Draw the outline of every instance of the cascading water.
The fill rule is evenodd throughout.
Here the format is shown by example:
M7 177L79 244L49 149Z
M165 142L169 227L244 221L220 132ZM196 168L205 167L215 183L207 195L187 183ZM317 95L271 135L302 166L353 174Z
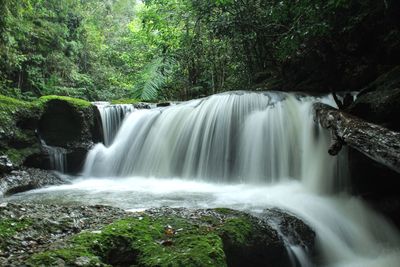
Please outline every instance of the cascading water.
M66 151L64 148L51 146L47 145L44 141L45 140L41 140L41 144L42 146L47 152L49 156L50 166L51 169L59 172L64 173L66 169L67 165Z
M142 110L128 117L126 122L121 128L114 144L109 149L99 143L89 154L85 168L85 176L130 176L134 175L162 177L179 177L211 180L218 182L233 182L237 181L248 182L269 183L291 178L307 180L313 188L320 190L332 190L335 179L339 180L336 172L338 161L334 158L329 158L326 151L329 141L329 137L320 133L322 131L312 122L311 107L312 102L307 98L297 99L290 94L276 93L261 94L237 92L236 93L216 95L206 99L192 101L188 103L167 109ZM323 183L320 182L320 177L324 177Z
M135 110L133 105L127 104L118 104L112 105L107 102L95 102L94 104L96 105L99 111L102 123L103 134L104 142L105 146L110 146L113 141L116 134L124 119L127 115Z
M111 145L107 147L102 144L96 145L88 155L83 176L72 184L45 189L31 193L32 197L36 195L43 201L46 196L49 201L80 201L92 204L110 204L133 210L166 205L177 207L181 206L197 208L228 207L257 213L266 208L276 207L297 215L314 229L317 235L317 245L322 256L315 265L329 267L398 267L400 260L400 235L397 230L360 200L346 193L346 151L341 151L341 158L328 156L329 133L313 123L312 102L319 101L334 104L329 97L318 98L282 93L254 93L236 92L216 95L162 109L142 110L131 113L124 121ZM304 250L290 244L290 237L284 237L295 261L302 266L311 266Z

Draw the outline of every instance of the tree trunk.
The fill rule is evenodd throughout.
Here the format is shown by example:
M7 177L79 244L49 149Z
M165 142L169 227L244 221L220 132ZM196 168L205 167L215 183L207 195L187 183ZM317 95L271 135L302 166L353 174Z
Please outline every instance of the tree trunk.
M320 123L323 128L331 129L333 142L329 151L330 154L334 155L338 153L342 143L350 146L376 161L380 162L400 174L400 133L398 132L391 131L381 126L371 123L369 123L361 119L334 108L328 105L320 103L314 104L315 120Z

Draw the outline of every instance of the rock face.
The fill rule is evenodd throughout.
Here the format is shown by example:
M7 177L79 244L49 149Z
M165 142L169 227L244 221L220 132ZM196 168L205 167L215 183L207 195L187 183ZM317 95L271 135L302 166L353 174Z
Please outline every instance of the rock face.
M53 237L58 235L60 241L52 244L48 242L38 245L29 245L29 250L19 247L21 242L13 243L11 239L0 239L3 251L0 255L0 263L14 265L18 265L23 262L29 266L101 266L266 266L292 266L285 243L281 237L282 233L295 237L303 242L299 245L312 250L315 236L314 232L297 218L280 210L267 210L259 218L243 212L226 209L206 209L196 210L164 208L151 209L140 213L128 213L99 206L93 207L64 207L31 205L26 206L9 204L0 208L0 218L7 222L14 220L14 224L3 225L13 231L18 226L18 236L23 243L28 235L30 241L43 237ZM75 235L71 228L71 222L77 222L76 231L88 230ZM47 227L39 217L49 221L54 226ZM120 219L99 229L106 222L111 220ZM22 249L24 253L18 253Z
M400 131L400 120L396 119L400 117L400 66L394 68L390 71L382 75L359 93L354 103L349 107L348 112L363 119L378 124L395 131Z
M67 160L66 172L73 173L79 172L86 157L88 150L92 147L94 143L101 141L101 134L98 125L98 116L96 116L96 109L91 103L81 100L64 97L49 96L42 99L43 103L43 112L39 122L38 132L40 136L48 146L60 147L66 149L66 162Z
M0 175L2 174L11 172L13 169L13 165L12 163L7 156L0 156Z
M354 193L363 196L372 205L381 212L385 214L390 218L400 227L400 200L398 196L400 195L400 175L386 167L368 158L357 151L349 149L349 164ZM355 101L347 110L351 114L400 133L400 66L397 66L379 77L367 86L360 92Z

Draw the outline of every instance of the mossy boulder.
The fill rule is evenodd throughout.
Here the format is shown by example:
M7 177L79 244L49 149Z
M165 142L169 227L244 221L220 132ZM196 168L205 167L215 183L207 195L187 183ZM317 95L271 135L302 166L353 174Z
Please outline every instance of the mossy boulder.
M70 238L65 242L50 250L34 254L27 262L29 266L54 266L61 262L66 266L220 266L291 266L290 259L285 245L277 231L266 220L241 212L228 209L197 210L161 208L149 210L143 213L135 213L128 217L104 227L99 231L83 232ZM282 212L279 217L290 217L293 222L304 225L299 219ZM315 235L312 230L308 228L306 240L314 240ZM287 227L286 231L294 231Z
M84 160L88 151L95 142L99 142L101 138L101 134L98 125L97 110L95 106L84 100L60 96L45 96L40 98L37 102L41 108L42 112L38 125L38 133L47 145L64 148L67 152L66 156L67 160L67 172L76 173L81 170ZM30 162L32 166L36 164L34 160L38 157L32 157Z
M91 143L92 141L91 134L94 120L93 115L93 107L91 103L84 100L76 99L68 97L54 96L44 96L39 99L39 103L42 107L43 111L39 123L39 133L48 145L62 147L66 148L70 146L75 146L75 143Z
M43 148L39 137L43 139L47 145L65 148L67 161L67 172L75 173L80 172L87 153L87 152L94 143L101 141L101 131L99 115L95 106L84 100L61 96L45 96L33 102L27 102L0 95L0 155L6 156L16 168L24 165L30 167L49 169L50 165L49 155L47 150Z

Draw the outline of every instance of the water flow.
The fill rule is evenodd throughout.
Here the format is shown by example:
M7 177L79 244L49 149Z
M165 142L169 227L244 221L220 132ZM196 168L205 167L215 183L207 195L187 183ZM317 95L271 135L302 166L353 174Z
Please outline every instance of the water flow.
M287 179L302 179L314 190L328 191L333 190L335 181L339 180L337 170L338 160L327 155L326 151L329 141L329 136L313 123L311 106L315 99L298 97L283 93L252 93L237 92L217 95L204 99L196 100L165 109L145 110L132 113L121 127L114 143L108 148L100 144L91 151L86 161L85 176L109 177L114 176L126 177L130 176L179 177L194 179L211 180L217 182L235 182L268 183L281 181Z
M41 140L41 144L42 146L47 152L49 156L50 166L51 169L62 173L66 173L65 172L67 166L67 162L66 151L64 148L51 146L47 145L44 140Z
M315 265L327 267L398 267L400 260L400 234L394 227L360 200L346 193L346 158L329 157L328 153L329 133L313 123L312 104L315 100L334 104L330 98L301 97L283 93L267 93L261 94L235 92L192 101L168 108L134 112L125 119L110 148L99 143L89 154L85 166L84 177L71 184L27 193L21 197L25 200L69 203L106 204L134 210L163 206L199 208L226 207L260 213L266 208L277 207L296 215L315 230L318 249L322 256ZM310 266L305 250L291 241L290 236L282 235L292 256L294 265ZM341 151L342 156L346 157L346 151Z
M99 111L102 123L103 135L104 142L105 146L110 146L114 140L115 136L123 121L126 116L127 115L135 110L133 105L127 104L118 104L112 105L107 102L95 102L94 104L96 105Z

